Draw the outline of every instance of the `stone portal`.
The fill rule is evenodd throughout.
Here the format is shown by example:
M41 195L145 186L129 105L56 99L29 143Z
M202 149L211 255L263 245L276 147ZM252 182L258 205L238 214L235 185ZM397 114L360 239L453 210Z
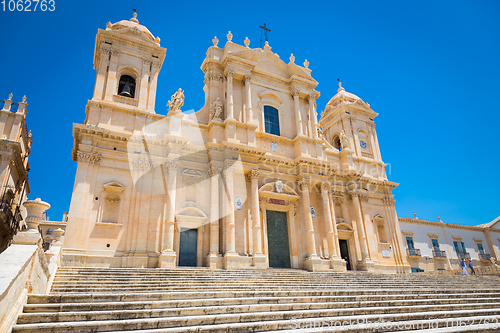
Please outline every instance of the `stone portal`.
M291 266L290 260L289 241L288 235L287 214L286 212L268 210L266 213L267 221L268 250L269 254L269 267L276 268L290 268Z
M342 260L343 258L346 262L346 266L347 270L352 270L351 262L350 260L348 246L348 241L344 239L340 239L339 242L340 249Z
M181 228L180 234L179 257L179 266L196 267L197 265L197 248L198 234L198 230L196 229Z

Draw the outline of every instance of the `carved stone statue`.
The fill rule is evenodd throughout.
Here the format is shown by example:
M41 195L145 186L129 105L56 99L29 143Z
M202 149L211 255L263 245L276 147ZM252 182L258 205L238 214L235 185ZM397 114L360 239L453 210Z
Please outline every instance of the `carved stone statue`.
M344 131L343 130L340 134L340 138L341 146L342 149L348 149L349 147L349 140Z
M184 96L183 91L180 87L177 92L174 93L171 98L167 105L169 107L169 111L180 111L180 109L183 105L184 101Z
M319 138L323 140L325 139L324 136L323 131L318 125L317 129L318 137Z
M220 121L220 116L222 112L222 104L219 99L219 97L217 97L215 101L213 103L213 109L211 112L210 119L219 119Z

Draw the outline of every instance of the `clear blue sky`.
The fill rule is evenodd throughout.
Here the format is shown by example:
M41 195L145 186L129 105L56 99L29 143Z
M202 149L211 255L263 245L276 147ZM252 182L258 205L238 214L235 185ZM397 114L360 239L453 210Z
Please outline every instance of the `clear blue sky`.
M26 93L29 105L28 125L35 137L30 160L30 198L41 197L53 206L48 212L51 220L60 220L63 212L68 211L77 163L71 160L72 139L72 123L82 123L85 118L85 106L93 91L95 76L92 63L97 28L105 29L106 22L131 18L133 7L137 8L139 21L161 38L161 45L168 50L159 78L156 113L167 114L166 102L178 87L185 89L185 110L202 108L204 100L202 62L214 36L224 45L228 29L232 31L234 42L241 43L248 36L252 47L259 47L260 25L265 22L272 30L269 37L271 48L287 62L291 52L299 65L308 58L313 77L319 82L318 112L322 110L337 90L337 78L341 79L345 88L369 103L379 116L375 119L383 160L390 165L389 179L402 184L394 191L399 216L411 217L415 211L420 219L437 220L438 215L446 222L474 225L491 221L500 214L498 202L499 131L500 51L500 1L323 1L290 1L214 2L217 6L206 7L206 1L80 1L56 0L56 10L52 12L21 13L0 11L1 63L0 98L6 98L11 91L16 102Z

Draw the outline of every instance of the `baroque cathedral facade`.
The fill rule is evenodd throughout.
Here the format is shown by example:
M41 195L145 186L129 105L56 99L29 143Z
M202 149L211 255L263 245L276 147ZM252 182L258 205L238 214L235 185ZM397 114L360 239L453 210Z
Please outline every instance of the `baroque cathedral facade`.
M146 27L140 24L134 12L134 18L107 25L105 30L98 29L94 57L94 68L97 73L93 97L87 104L85 122L73 126L74 144L72 159L78 163L64 241L63 258L65 266L128 267L164 267L189 266L231 269L299 268L314 271L334 271L357 270L394 273L410 272L392 192L398 184L388 180L378 143L374 120L377 114L360 98L340 87L327 104L318 122L316 99L320 96L307 61L300 67L292 56L287 64L274 52L266 41L264 48L251 48L247 38L242 46L234 43L230 31L224 46L215 37L201 66L204 76L205 105L198 111L187 115L181 110L185 96L180 88L172 97L167 116L155 113L156 85L167 51Z

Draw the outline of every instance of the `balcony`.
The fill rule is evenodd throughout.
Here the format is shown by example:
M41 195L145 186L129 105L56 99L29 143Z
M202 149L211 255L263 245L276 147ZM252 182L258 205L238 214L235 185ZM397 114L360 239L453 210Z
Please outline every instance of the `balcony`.
M407 255L410 257L420 257L421 255L421 253L420 249L407 249Z
M19 223L21 219L20 216L19 207L17 207L15 213L12 212L12 207L7 201L3 201L1 202L0 203L0 216L5 226L12 234L16 234L20 227L20 223Z
M458 257L459 259L470 260L471 258L470 259L470 254L467 252L457 252Z
M433 254L434 258L440 258L438 259L445 258L448 256L446 256L446 252L445 251L437 250L433 250Z
M485 261L490 261L491 255L489 254L479 254L480 260Z

